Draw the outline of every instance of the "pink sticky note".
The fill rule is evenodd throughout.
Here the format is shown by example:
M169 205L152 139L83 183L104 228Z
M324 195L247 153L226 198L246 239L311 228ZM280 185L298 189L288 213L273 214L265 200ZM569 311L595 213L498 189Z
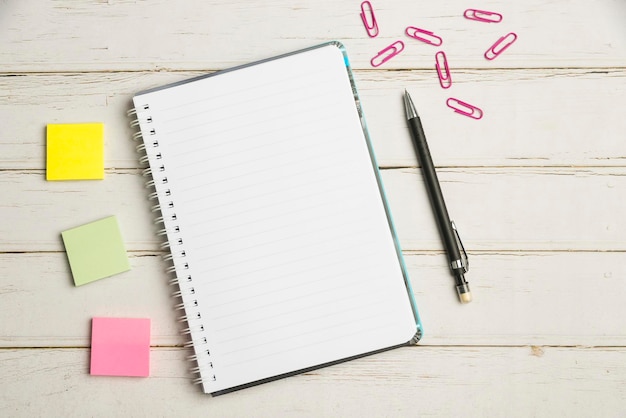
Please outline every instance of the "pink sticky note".
M149 376L150 330L150 319L138 318L112 318L94 317L92 321L91 360L90 374L95 375L122 376Z

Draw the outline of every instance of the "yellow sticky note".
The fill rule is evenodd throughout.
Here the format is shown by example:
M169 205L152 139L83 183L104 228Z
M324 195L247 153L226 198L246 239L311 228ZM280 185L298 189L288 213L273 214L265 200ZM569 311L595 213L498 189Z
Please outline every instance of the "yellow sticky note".
M81 123L77 124L47 124L47 167L46 176L47 180L87 180L104 178L104 125L100 123Z

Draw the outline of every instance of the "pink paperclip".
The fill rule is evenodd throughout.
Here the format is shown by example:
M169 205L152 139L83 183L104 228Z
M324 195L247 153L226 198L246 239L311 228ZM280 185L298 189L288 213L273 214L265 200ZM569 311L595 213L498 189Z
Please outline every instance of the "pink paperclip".
M404 48L404 43L400 40L393 43L379 52L374 58L372 58L370 62L373 67L377 67L383 64L392 58L400 53ZM380 62L376 59L380 58Z
M421 41L431 45L438 46L442 45L442 38L434 34L433 32L418 28L413 26L407 27L405 32L407 36ZM427 37L423 37L418 34L428 35Z
M452 82L448 64L446 54L442 51L438 51L435 56L435 60L437 73L441 87L445 89L451 87ZM442 72L440 61L443 65L444 71Z
M446 102L447 106L454 110L455 112L460 114L477 120L482 118L483 114L482 110L470 104L455 98L449 98Z
M481 22L494 23L498 23L502 21L503 17L501 14L494 12L487 11L474 9L467 9L464 13L464 17L468 19L477 21Z
M504 36L503 36L497 41L484 53L484 57L488 60L492 60L497 57L514 42L515 42L518 36L512 32ZM502 46L497 50L496 48L502 44Z
M366 29L368 36L374 38L379 34L379 30L373 8L370 2L366 0L361 3L361 11L360 15L363 23ZM371 23L368 21L371 20Z

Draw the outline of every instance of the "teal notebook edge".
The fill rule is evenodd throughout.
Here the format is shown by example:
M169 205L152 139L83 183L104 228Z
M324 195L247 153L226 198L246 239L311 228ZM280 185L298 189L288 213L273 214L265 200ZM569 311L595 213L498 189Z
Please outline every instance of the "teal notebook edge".
M401 268L414 316L416 324L416 333L412 340L407 343L411 344L417 344L423 336L423 328L417 305L409 276L407 267L403 256L401 247L389 205L387 197L374 150L365 119L364 113L359 96L355 80L352 71L346 48L341 42L335 41L322 45L334 44L340 49L343 55L351 85L365 139L369 152L373 168L378 184L390 229L398 258Z

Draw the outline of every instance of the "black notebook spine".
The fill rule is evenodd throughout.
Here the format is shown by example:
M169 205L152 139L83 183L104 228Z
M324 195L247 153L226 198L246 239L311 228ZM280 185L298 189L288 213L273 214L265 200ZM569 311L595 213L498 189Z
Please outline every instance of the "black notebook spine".
M154 222L157 227L157 236L164 239L160 247L166 253L161 256L168 265L166 271L169 277L168 284L176 288L171 294L177 300L174 309L182 313L177 319L185 328L180 332L190 340L183 346L194 349L194 354L186 358L195 364L190 370L196 377L192 380L196 384L204 384L205 380L216 381L210 349L210 343L202 318L199 301L194 288L193 266L189 259L185 245L184 232L180 225L176 210L176 192L168 180L167 159L160 146L158 129L151 112L150 105L146 103L128 111L127 115L131 119L130 126L137 131L131 137L137 143L136 150L140 155L139 162L144 168L141 173L146 180L145 185L149 192L148 198L152 203L151 210L155 217Z

